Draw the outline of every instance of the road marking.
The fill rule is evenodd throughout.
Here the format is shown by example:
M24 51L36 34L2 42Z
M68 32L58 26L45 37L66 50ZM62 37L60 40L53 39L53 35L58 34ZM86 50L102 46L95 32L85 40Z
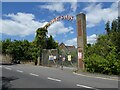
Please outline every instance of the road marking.
M0 67L2 67L1 65Z
M18 70L15 71L23 73L22 72L24 71Z
M76 86L81 87L93 89L93 88L88 86L77 84L76 85Z
M80 74L78 74L74 72L72 73L74 74L87 77L98 78L100 79L111 80L120 81L120 80L117 80L117 78L115 79L106 78L100 77L91 76Z
M31 75L36 76L40 76L39 75L31 73L30 74Z
M6 67L11 67L12 68L14 66L8 66Z
M5 67L5 69L12 70L11 68Z
M56 81L61 82L61 80L48 77L49 80L53 80Z

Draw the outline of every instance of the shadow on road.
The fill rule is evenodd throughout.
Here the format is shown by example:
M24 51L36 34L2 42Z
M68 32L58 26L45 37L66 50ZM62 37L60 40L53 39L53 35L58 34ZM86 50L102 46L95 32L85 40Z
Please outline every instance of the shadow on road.
M14 80L19 79L19 78L13 76L11 77L2 77L2 90L9 90L7 89L11 88L12 84L10 82Z
M0 63L0 65L16 65L16 63Z

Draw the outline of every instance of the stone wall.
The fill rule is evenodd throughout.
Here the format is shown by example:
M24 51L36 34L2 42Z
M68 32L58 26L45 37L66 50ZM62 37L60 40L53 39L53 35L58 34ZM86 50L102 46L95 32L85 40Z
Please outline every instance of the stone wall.
M12 58L11 56L6 54L7 55L1 54L0 55L0 62L11 62Z

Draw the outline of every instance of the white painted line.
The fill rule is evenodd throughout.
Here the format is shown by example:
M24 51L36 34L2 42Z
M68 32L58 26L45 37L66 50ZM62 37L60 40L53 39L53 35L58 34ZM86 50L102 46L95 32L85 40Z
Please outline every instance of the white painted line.
M15 71L23 73L22 72L24 71L18 70Z
M48 77L49 80L53 80L56 81L61 82L61 80Z
M81 74L78 74L74 72L72 73L74 74L87 77L97 78L101 79L110 80L120 81L116 79L105 78L101 77L90 76Z
M5 69L12 70L11 68L5 67Z
M76 86L81 87L93 89L93 88L88 86L77 84L76 85Z
M12 68L14 66L8 66L6 67L11 67Z
M0 67L2 67L1 65Z
M36 76L40 76L39 75L31 73L30 74L31 75Z

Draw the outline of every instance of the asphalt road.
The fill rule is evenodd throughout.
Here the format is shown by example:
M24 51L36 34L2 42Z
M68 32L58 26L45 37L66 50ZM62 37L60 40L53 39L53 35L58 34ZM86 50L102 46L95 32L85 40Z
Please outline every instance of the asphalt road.
M72 71L68 70L60 70L60 69L44 67L40 66L22 65L4 65L1 67L0 65L0 68L2 68L2 86L4 89L11 88L84 88L92 90L97 90L95 89L101 90L101 88L118 88L118 80L114 79L99 77L97 77L85 75L73 73Z

